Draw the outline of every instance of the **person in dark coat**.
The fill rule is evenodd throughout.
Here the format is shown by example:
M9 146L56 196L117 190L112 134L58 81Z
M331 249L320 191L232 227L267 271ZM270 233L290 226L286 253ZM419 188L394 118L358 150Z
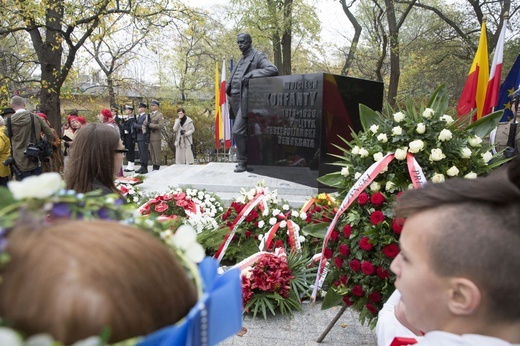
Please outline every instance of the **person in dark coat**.
M226 93L230 99L230 117L235 120L232 131L235 141L237 149L237 159L238 163L234 172L243 172L247 170L247 145L248 135L247 112L248 86L248 82L250 78L255 78L273 76L278 75L278 70L276 66L269 61L265 54L256 50L252 46L252 39L250 35L246 33L237 34L237 44L242 53L242 56L235 66L231 74L230 80L226 88Z
M136 137L137 131L133 127L133 125L136 121L136 115L133 113L134 109L131 105L125 105L125 114L123 118L124 121L122 125L123 129L123 142L125 147L128 151L127 156L127 167L123 170L126 172L130 172L134 171L135 167L135 149Z
M149 132L147 127L144 123L149 123L149 114L146 113L148 106L147 104L141 102L138 106L138 116L136 121L133 125L133 128L136 132L136 140L138 147L139 154L141 165L140 169L135 173L144 174L148 173L148 158Z

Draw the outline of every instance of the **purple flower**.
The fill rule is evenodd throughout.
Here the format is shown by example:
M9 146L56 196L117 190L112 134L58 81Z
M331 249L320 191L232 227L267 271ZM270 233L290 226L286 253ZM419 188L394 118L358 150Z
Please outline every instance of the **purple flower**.
M62 218L69 217L71 212L70 209L67 204L63 203L55 203L51 211L51 215L55 217Z
M107 208L103 208L105 207L98 209L98 215L101 219L106 220L111 220L110 215L110 210Z

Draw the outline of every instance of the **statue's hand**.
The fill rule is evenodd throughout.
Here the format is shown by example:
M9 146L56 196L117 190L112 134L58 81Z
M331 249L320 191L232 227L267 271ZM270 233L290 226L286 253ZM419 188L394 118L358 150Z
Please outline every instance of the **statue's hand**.
M245 85L248 85L248 82L251 77L252 77L252 73L250 72L246 74L245 74L242 79L242 83Z

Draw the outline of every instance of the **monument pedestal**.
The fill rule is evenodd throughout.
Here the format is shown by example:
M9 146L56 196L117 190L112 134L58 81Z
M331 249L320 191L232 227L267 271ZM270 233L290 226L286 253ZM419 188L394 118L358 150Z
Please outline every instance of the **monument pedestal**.
M384 83L330 74L318 73L250 79L249 84L248 115L249 134L248 147L248 165L252 166L256 173L290 181L314 187L321 188L316 179L321 176L340 169L329 164L338 160L328 154L342 155L341 151L333 145L345 147L345 143L338 137L351 140L351 131L358 132L361 128L359 117L359 104L363 104L375 110L382 110Z

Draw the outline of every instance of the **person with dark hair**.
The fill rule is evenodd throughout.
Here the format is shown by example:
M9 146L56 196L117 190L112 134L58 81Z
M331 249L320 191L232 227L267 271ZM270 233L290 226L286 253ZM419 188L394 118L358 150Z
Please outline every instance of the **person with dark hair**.
M453 178L443 183L430 183L418 189L407 191L397 199L395 210L398 217L407 217L400 239L400 252L391 265L391 269L396 275L395 285L401 295L396 306L396 318L424 334L416 345L520 345L520 300L518 290L520 283L520 226L520 160L516 159L487 177L472 179ZM380 316L378 323L378 335L384 335L387 319ZM406 344L414 343L407 339ZM386 342L379 345L391 344Z
M148 173L148 162L149 154L148 156L149 133L148 128L145 124L149 116L146 112L148 105L142 102L138 103L138 115L137 120L132 124L133 128L136 132L136 138L141 166L139 170L135 172L139 174L144 174Z
M117 222L96 220L82 221L67 220L53 223L40 229L19 226L11 230L7 238L7 245L4 251L9 254L10 260L0 271L2 282L0 286L0 316L13 327L27 335L46 333L66 345L94 336L99 336L108 327L110 331L109 343L113 343L143 335L173 324L185 316L196 303L197 297L195 285L191 282L176 255L157 239L137 228ZM87 125L85 133L97 125Z
M175 145L176 150L175 154L176 164L194 164L194 155L192 151L191 144L193 143L193 139L192 135L195 131L193 120L187 116L186 116L184 108L180 107L177 111L178 118L174 122L173 130L176 134Z
M15 110L13 108L7 107L9 108L4 108L1 114L0 115L5 119L10 115L15 113Z
M228 84L226 88L226 93L230 98L230 118L235 120L232 131L236 145L237 151L237 159L238 163L234 172L243 172L247 170L247 158L248 124L247 117L248 83L249 79L262 77L275 76L279 73L276 66L272 64L264 54L256 50L252 46L252 39L250 35L246 33L241 33L237 35L237 43L242 55L234 67Z
M16 112L9 116L5 133L10 138L12 151L12 157L16 166L17 166L21 174L17 175L17 179L21 180L29 176L42 174L41 159L29 157L25 155L26 150L30 142L34 144L40 140L40 133L43 133L47 140L52 140L53 136L53 132L45 122L39 117L29 112L25 108L26 104L24 99L18 95L11 98L11 106Z
M520 122L520 109L519 105L520 97L520 87L513 95L511 106L511 109L514 117L507 122L499 123L494 134L490 135L492 144L496 144L495 150L498 152L504 150L504 154L510 157L518 154L520 147L520 131L518 131L518 125Z
M133 127L133 125L136 121L136 117L133 112L134 108L129 105L125 105L125 113L123 119L123 142L125 147L128 151L127 158L127 167L123 170L126 172L133 172L135 168L135 151L136 135L136 131Z
M148 128L149 134L149 148L153 167L153 171L160 169L161 161L161 154L162 132L161 132L165 125L164 118L163 114L159 110L160 103L156 100L152 100L150 104L152 111L147 119L143 125Z
M105 193L119 193L114 182L115 177L121 170L124 156L127 151L124 147L118 133L112 127L97 123L91 123L82 127L81 131L78 132L70 149L69 160L65 173L65 180L67 189L71 189L83 193L95 190L100 189Z

